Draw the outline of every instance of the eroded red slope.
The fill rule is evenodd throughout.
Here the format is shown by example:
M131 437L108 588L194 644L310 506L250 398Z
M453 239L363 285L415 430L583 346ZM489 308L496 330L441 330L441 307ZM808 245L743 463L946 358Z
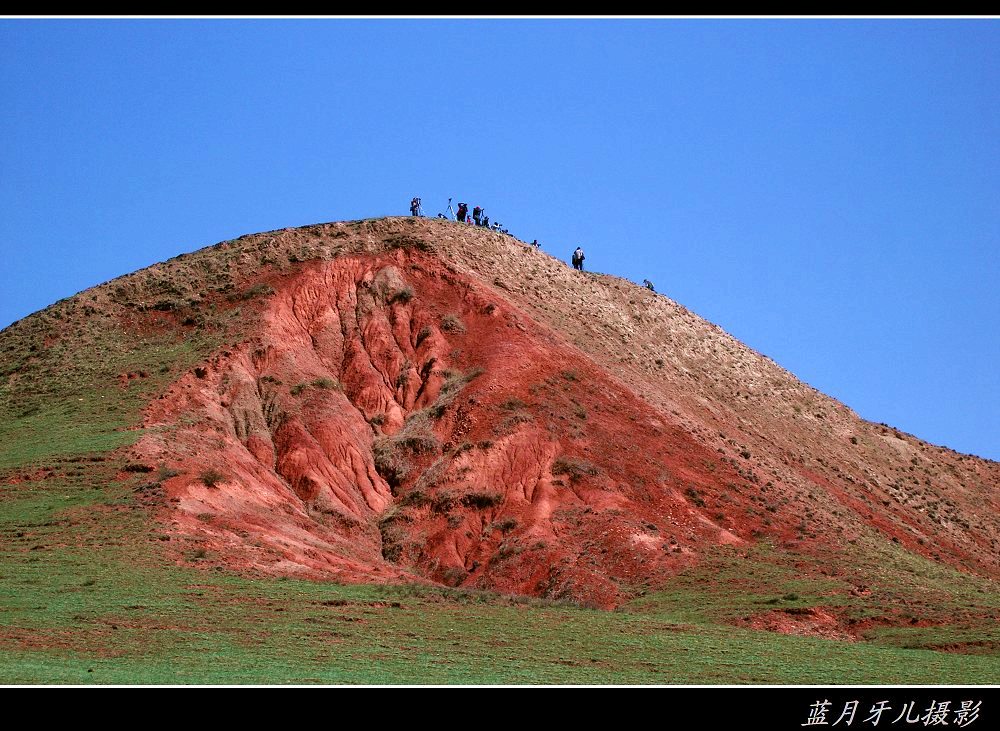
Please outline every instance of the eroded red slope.
M186 376L148 409L147 426L155 428L139 445L146 458L180 467L182 474L168 481L174 529L222 557L230 566L362 580L428 579L446 583L578 600L609 607L642 586L660 585L706 545L746 540L762 527L745 511L708 512L703 498L724 494L737 506L746 480L681 429L617 383L576 348L496 295L429 255L412 249L312 262L282 282L268 302L257 335ZM213 468L223 476L215 487L202 477Z

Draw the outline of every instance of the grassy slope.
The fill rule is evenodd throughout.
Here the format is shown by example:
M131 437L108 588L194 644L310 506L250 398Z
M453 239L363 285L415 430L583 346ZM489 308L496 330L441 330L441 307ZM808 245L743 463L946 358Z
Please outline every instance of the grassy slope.
M725 548L679 579L670 592L650 595L619 612L610 613L468 592L407 587L350 586L232 576L206 568L202 556L192 549L183 567L164 560L164 544L153 517L156 474L121 473L127 459L119 448L134 441L141 406L163 386L223 342L233 322L221 314L186 333L121 328L108 311L86 312L82 294L3 332L0 366L0 683L240 683L245 682L434 683L989 683L999 676L996 587L874 542L858 547L873 594L864 601L850 595L842 578L799 580L793 557L762 545L746 556ZM833 606L860 619L906 608L917 616L934 616L939 626L871 630L867 642L853 643L766 633L732 626L739 617L780 607L815 605ZM984 655L947 654L923 648L971 642L985 643ZM148 374L123 390L116 381L119 373L142 370ZM43 349L37 343L61 331L63 338Z
M1000 663L996 656L972 656L786 636L734 628L719 622L727 612L765 603L770 597L706 589L705 577L687 576L675 592L648 597L630 611L609 613L471 593L408 587L344 586L287 580L251 580L193 568L166 565L158 558L156 532L128 484L115 481L111 462L86 477L22 484L2 504L3 574L0 583L0 682L211 683L270 682L679 683L988 683L996 678ZM777 590L823 590L775 578ZM803 592L797 603L808 604L811 595ZM101 485L90 481L103 473Z

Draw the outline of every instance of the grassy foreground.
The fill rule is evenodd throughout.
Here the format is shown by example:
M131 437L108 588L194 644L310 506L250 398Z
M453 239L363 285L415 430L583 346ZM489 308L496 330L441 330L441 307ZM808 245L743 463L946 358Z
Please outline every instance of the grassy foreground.
M733 557L720 555L714 567L718 583L699 573L681 577L676 591L647 596L619 612L605 612L474 592L418 587L347 586L291 580L242 578L196 566L175 566L164 560L159 532L134 491L136 480L115 481L116 459L101 462L49 460L59 477L4 486L0 513L0 683L761 683L940 684L991 683L1000 675L1000 656L936 652L918 646L962 631L960 627L887 631L870 642L850 642L784 635L730 626L727 617L769 607L773 594L726 590L720 566ZM756 570L770 564L776 587L801 591L784 604L809 605L823 588L781 579L781 566L765 563L763 554Z

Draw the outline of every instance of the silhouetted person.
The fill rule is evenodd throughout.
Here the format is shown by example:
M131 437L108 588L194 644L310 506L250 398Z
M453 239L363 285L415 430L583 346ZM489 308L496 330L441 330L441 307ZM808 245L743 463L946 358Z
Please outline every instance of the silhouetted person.
M421 199L415 196L411 201L410 207L410 211L412 216L421 216Z
M476 206L473 210L473 219L476 226L481 226L481 222L482 210L480 206Z
M652 282L648 279L644 279L643 282L644 286L649 290L655 292L654 286Z
M580 271L583 271L583 264L585 257L584 253L581 247L577 247L572 256L572 263L574 268Z
M467 204L460 202L458 207L457 216L457 220L460 222L465 222L468 211Z

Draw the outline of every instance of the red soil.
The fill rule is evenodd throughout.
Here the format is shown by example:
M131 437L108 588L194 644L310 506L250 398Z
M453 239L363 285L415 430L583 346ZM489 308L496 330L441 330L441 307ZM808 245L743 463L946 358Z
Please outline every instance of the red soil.
M742 479L725 465L709 473L702 466L714 456L668 419L615 382L589 358L495 294L455 274L429 255L401 252L315 263L288 280L268 304L258 336L183 378L148 409L147 426L169 427L142 441L145 458L184 466L184 474L167 481L177 531L202 538L228 565L333 576L347 580L396 580L421 576L450 584L557 597L611 606L640 586L660 585L703 545L746 540L761 525L754 519L717 519L696 504ZM391 458L410 464L407 476L391 486L376 468L372 445L378 440L391 447ZM198 476L213 467L225 477L210 488Z
M820 607L790 610L776 610L756 616L741 624L755 629L794 635L821 637L829 639L848 640L857 640L857 634L845 630L837 616L830 611Z

